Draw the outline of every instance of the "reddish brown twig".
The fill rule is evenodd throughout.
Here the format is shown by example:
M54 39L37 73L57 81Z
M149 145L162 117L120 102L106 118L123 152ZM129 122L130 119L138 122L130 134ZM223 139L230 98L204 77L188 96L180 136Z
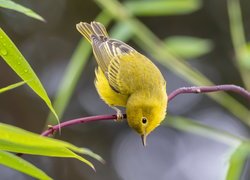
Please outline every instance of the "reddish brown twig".
M169 102L174 99L177 95L188 93L207 93L221 91L231 91L239 94L244 97L246 97L250 102L250 92L247 91L241 87L234 85L220 85L216 86L211 86L185 87L179 88L170 93L168 97L168 102ZM45 131L40 135L44 136L48 136L59 130L61 128L82 123L98 121L105 120L113 120L117 119L117 116L115 115L99 115L97 116L92 116L75 119L70 120L65 122L62 122L59 127L59 125L52 126L48 128L49 129ZM126 114L124 114L124 118L126 118Z
M57 131L61 128L82 123L98 121L110 120L114 120L118 118L117 117L116 115L100 115L96 116L92 116L80 118L74 119L64 122L60 123L60 127L59 125L51 126L45 131L40 135L44 136L50 136L48 135L52 134ZM124 114L123 117L126 118L126 114Z
M179 88L175 90L171 93L170 93L168 97L168 101L170 101L178 95L180 94L191 93L208 93L222 91L231 91L239 94L244 97L246 97L249 102L250 100L250 92L249 92L243 88L239 86L233 85L220 85L216 86L201 86L185 87Z

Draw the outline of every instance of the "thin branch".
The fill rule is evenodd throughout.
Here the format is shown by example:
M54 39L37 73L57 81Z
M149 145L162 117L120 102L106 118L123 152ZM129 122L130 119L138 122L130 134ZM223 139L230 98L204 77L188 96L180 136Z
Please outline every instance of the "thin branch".
M97 121L112 120L116 120L117 118L117 116L115 115L99 115L97 116L92 116L80 118L74 119L61 123L60 124L60 125L51 126L48 128L49 129L45 131L40 135L44 136L48 136L55 133L57 131L61 129L59 128L62 128L73 125L84 123ZM126 118L126 114L123 114L123 117Z
M169 102L174 99L177 95L181 94L190 93L207 93L221 91L232 91L241 95L245 97L250 101L250 92L247 91L241 87L234 85L219 85L217 86L204 86L184 87L174 90L173 92L169 94L168 98L168 102ZM44 136L48 136L53 134L61 128L82 123L92 122L96 121L113 120L117 119L117 116L115 115L99 115L97 116L92 116L75 119L69 120L65 122L63 122L59 125L51 126L45 131L40 135ZM124 118L126 118L126 114L123 114Z
M250 92L249 92L243 88L239 86L233 85L220 85L216 86L202 86L184 87L180 88L175 90L169 94L168 98L168 102L169 102L173 99L178 95L180 94L191 93L208 93L222 91L231 91L237 93L242 96L247 98L248 101L250 101Z

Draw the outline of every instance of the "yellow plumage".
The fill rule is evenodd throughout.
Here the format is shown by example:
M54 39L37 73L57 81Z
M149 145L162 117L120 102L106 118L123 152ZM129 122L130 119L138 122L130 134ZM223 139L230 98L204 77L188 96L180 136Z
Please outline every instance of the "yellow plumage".
M96 70L96 77L95 86L101 98L111 107L120 106L126 107L127 120L130 126L138 132L142 136L144 145L146 140L146 136L160 124L165 117L167 105L166 82L158 68L147 58L128 45L118 40L109 38L105 28L100 22L93 22L90 24L82 22L76 25L78 31L91 43L95 57L99 66Z

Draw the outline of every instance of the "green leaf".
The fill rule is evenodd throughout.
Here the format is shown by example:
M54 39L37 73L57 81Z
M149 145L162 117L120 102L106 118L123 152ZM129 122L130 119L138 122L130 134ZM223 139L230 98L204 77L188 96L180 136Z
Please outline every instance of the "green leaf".
M185 58L189 59L191 58L195 58L203 55L211 51L213 47L211 40L198 38L186 36L173 36L166 39L165 42L166 47L169 52L177 56L185 59Z
M79 148L69 143L62 141L41 136L10 125L0 123L0 150L10 151L12 152L30 154L49 156L75 158L85 163L94 169L94 167L92 163L78 155L73 152L74 151L78 153L85 154L90 156L98 160L103 162L103 159L89 150L84 148Z
M249 60L249 50L246 39L245 34L244 26L240 1L238 0L227 0L227 8L228 12L230 29L232 42L234 48L236 61L235 62L238 68L238 70L242 78L242 80L246 89L250 92L250 78L249 73L250 75Z
M42 98L53 113L57 118L57 115L52 106L51 102L45 90L37 76L27 61L11 40L0 27L0 54L1 56L5 61L17 74L20 78L27 82L28 85Z
M5 9L10 9L24 14L28 16L41 21L45 21L44 18L39 15L30 9L25 7L10 0L0 0L0 7L7 8Z
M240 68L244 68L248 70L249 72L250 68L250 44L249 42L239 50L239 57L240 55L239 65L242 67Z
M132 14L142 16L150 16L169 15L175 15L186 14L191 13L200 9L202 5L202 1L200 0L150 0L146 1L144 0L141 0L137 1L130 1L125 3L125 6Z
M241 179L242 171L244 170L244 166L248 156L250 155L250 145L248 141L248 143L244 142L243 143L239 145L231 155L229 163L229 168L228 168L226 180L239 180Z
M35 178L46 180L50 180L53 179L48 176L41 170L36 167L30 163L17 156L12 154L8 152L2 151L0 151L0 164L1 164L8 167L16 170L31 176Z
M21 81L21 82L16 83L8 86L0 89L0 93L2 93L6 91L9 91L10 90L18 87L21 86L26 83L25 81Z

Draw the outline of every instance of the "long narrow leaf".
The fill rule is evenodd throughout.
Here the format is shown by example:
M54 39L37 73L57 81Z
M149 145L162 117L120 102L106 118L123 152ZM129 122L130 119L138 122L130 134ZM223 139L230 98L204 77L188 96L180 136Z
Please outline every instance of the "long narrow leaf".
M41 136L10 125L0 123L0 150L2 150L14 152L18 152L28 154L32 154L48 156L61 157L67 157L79 159L93 168L94 168L92 164L93 163L91 163L85 159L75 154L73 151L84 154L88 155L100 161L103 161L101 157L87 149L81 148L79 148L69 143L62 141Z
M39 15L30 9L23 6L17 3L10 0L0 0L0 7L10 9L24 14L28 16L41 21L45 21L44 18Z
M0 93L2 93L10 90L18 87L21 86L27 82L24 81L19 82L14 84L12 84L6 87L0 89Z
M26 174L31 176L35 178L46 180L50 180L53 178L51 178L47 175L41 170L36 167L30 163L17 156L7 152L3 151L0 150L0 164L11 168Z
M134 15L145 16L150 16L169 15L175 15L186 14L191 13L201 8L202 2L201 0L152 0L150 1L141 0L137 1L129 1L125 3L125 5L129 11L131 11Z
M20 78L27 82L28 85L32 88L34 92L42 98L53 113L57 118L57 115L46 92L38 77L37 76L27 61L15 45L3 30L0 27L0 54L3 59L17 74Z
M245 58L245 54L243 49L245 49L247 45L244 29L242 13L241 12L240 0L227 0L227 6L229 18L229 21L231 36L232 41L236 57L236 61L235 61L238 65L239 71L241 75L242 79L247 90L250 90L250 69L245 66L245 62L246 62Z
M93 169L95 169L92 163L84 158L76 154L72 151L65 147L61 146L50 146L50 144L46 142L43 142L41 139L37 140L37 141L41 143L40 145L36 144L35 145L27 144L23 143L25 142L16 143L11 141L5 140L0 140L0 150L8 151L18 153L30 154L34 155L38 155L55 157L74 158L79 160L85 163Z
M239 65L243 68L244 68L249 71L248 75L250 75L250 42L247 42L247 44L241 48L240 52L241 60L240 64Z

